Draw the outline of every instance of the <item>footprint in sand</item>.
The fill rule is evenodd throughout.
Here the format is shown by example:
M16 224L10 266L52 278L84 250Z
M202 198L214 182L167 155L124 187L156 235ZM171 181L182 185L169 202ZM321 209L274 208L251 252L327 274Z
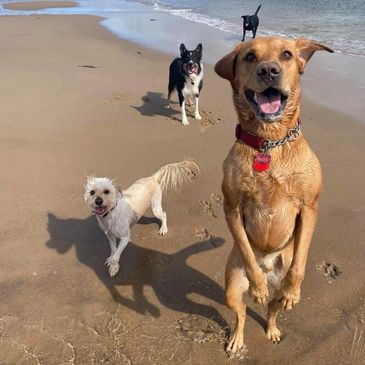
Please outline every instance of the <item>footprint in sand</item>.
M204 199L199 201L199 205L200 205L203 212L208 214L214 218L217 218L217 214L216 214L212 205L213 202L214 203L219 204L217 205L222 206L223 204L223 198L221 194L217 193L212 193L210 196L210 200L212 203L209 202L210 201L205 200Z
M225 338L225 331L221 328L215 323L211 320L194 315L189 315L189 316L179 319L177 328L179 332L183 337L199 343L212 342L224 343L226 339Z
M211 203L206 200L200 200L199 203L203 212L208 214L214 218L217 218L217 215L216 215L212 206Z
M214 116L213 112L209 111L202 110L201 115L202 113L202 119L200 123L203 127L214 125L222 122L223 121L222 118Z
M200 225L199 225L194 228L194 230L195 236L199 238L202 241L206 241L214 247L219 247L221 244L221 240L218 238L217 238L207 230L204 226Z
M105 101L108 104L112 105L116 105L122 102L128 101L128 97L127 94L119 93L113 93L111 98Z
M199 225L195 227L195 234L199 239L203 241L211 239L215 237L209 233L207 229L203 226L201 225Z
M223 197L218 193L212 193L210 196L210 200L213 202L217 203L218 205L222 205L223 203Z
M324 274L328 279L329 283L332 283L332 280L336 280L342 274L342 270L335 264L328 262L324 262L321 264L316 266L316 268L324 273Z

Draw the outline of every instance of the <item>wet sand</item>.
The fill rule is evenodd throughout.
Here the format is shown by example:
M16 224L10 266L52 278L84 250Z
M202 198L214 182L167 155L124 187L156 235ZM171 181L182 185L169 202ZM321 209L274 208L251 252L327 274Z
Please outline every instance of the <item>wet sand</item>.
M77 3L73 1L49 1L45 0L45 1L23 2L7 3L3 4L3 8L5 9L12 10L37 10L53 8L60 8L73 7L77 6Z
M2 55L0 62L1 95L0 190L4 208L0 225L0 364L226 364L359 364L364 362L364 298L363 267L365 252L363 247L365 206L363 184L365 172L363 159L365 127L348 117L304 99L302 109L303 131L321 160L324 176L324 190L320 200L320 215L308 262L301 303L292 311L281 315L277 323L286 335L278 346L272 345L264 336L265 310L248 301L249 309L245 332L249 352L246 361L227 360L224 350L224 334L235 318L223 303L224 267L232 242L224 218L220 197L221 164L234 140L235 117L228 83L218 78L210 67L206 67L204 87L201 98L202 122L190 119L190 127L181 127L176 95L172 109L164 110L170 56L118 39L100 26L98 18L83 16L2 17L0 24ZM163 203L168 216L169 234L165 237L158 236L158 226L149 212L133 229L131 242L121 257L121 271L115 279L109 278L103 262L110 252L107 240L86 208L83 199L84 175L93 174L118 178L119 185L126 187L137 179L151 174L164 164L181 160L186 157L194 158L201 168L201 177L181 192L165 195Z

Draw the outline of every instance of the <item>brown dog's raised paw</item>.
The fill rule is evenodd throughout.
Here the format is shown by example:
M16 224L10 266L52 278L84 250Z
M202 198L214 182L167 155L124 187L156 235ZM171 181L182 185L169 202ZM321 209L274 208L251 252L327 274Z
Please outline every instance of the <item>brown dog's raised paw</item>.
M300 299L300 287L296 287L292 285L289 282L285 281L284 282L280 291L281 291L281 299L278 301L281 301L283 310L291 310L295 305L299 303Z
M264 281L262 284L258 285L258 286L252 283L250 283L249 289L249 293L252 298L256 303L261 305L264 306L267 302L269 296L269 292L267 284Z

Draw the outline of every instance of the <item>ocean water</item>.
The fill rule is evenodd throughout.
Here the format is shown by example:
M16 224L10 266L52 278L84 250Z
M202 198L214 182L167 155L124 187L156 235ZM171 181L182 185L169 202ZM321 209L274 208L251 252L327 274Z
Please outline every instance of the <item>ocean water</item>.
M334 49L336 53L317 52L307 67L302 79L304 95L317 102L342 113L351 115L364 124L365 106L364 102L365 88L365 74L363 70L365 66L365 0L350 0L346 1L332 0L262 0L257 2L252 0L239 1L235 0L181 0L177 1L169 0L76 0L78 7L45 9L34 11L13 11L2 8L1 4L8 2L19 2L28 0L0 0L0 22L1 16L45 14L84 14L102 17L101 24L114 34L124 39L170 54L174 57L179 54L179 46L183 41L189 50L199 43L203 43L203 60L205 64L214 64L240 41L242 36L241 15L254 13L259 3L262 5L259 15L261 20L257 36L278 35L289 37L305 37L314 39ZM247 39L252 37L249 31Z
M141 2L154 6L155 10L166 11L193 21L203 23L215 28L237 35L242 35L242 26L241 15L252 14L256 11L258 4L262 5L259 13L260 23L258 35L279 35L289 37L307 37L324 43L333 48L338 52L365 56L365 0L359 0L244 0L211 0L207 1L201 0L165 0L159 1L145 0Z
M151 0L78 0L79 8L50 9L33 12L18 12L10 11L0 8L0 15L10 15L35 13L40 14L82 14L99 15L106 18L104 25L116 34L126 37L131 25L122 18L128 12L146 13L150 12L161 13L166 13L186 19L194 23L207 25L212 28L227 33L226 39L236 42L240 40L242 33L242 26L241 15L253 14L260 3L262 6L259 12L260 22L258 36L275 35L290 37L305 37L317 40L333 48L336 52L340 53L365 56L365 0L243 0L163 0L159 1ZM1 0L0 3L26 1L22 0L8 1ZM142 29L146 24L138 24L142 32L146 31ZM247 39L252 35L249 31ZM169 28L168 31L176 31Z

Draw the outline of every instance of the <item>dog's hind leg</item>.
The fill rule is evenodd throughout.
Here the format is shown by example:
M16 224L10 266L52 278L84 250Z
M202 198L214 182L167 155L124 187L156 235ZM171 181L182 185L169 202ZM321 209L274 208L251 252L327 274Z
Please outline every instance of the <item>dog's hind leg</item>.
M248 290L249 284L242 261L239 256L239 252L234 248L231 252L227 262L226 271L226 285L225 296L228 307L236 313L236 324L235 329L230 339L226 348L226 352L230 356L242 357L246 351L246 347L244 343L244 328L246 316L246 305L243 300L243 294Z
M252 32L253 32L253 38L252 36L253 40L256 36L257 28L258 27L254 28Z
M268 307L268 312L267 323L266 334L267 338L273 342L275 344L279 343L281 338L281 333L279 329L277 328L276 323L276 318L278 314L282 309L283 306L281 301L280 300L278 291L276 291L275 294L274 298L269 302Z
M189 122L186 115L185 104L185 98L182 92L182 91L179 90L178 92L180 107L181 107L182 123L182 124L186 126L189 125Z
M167 104L165 106L166 109L169 109L170 107L170 102L172 93L176 85L175 84L173 81L174 80L169 80L168 89Z
M161 220L161 227L159 231L160 236L161 235L166 235L168 231L167 224L167 219L166 214L163 210L162 205L162 191L160 187L156 192L151 201L151 207L153 215L157 218Z

